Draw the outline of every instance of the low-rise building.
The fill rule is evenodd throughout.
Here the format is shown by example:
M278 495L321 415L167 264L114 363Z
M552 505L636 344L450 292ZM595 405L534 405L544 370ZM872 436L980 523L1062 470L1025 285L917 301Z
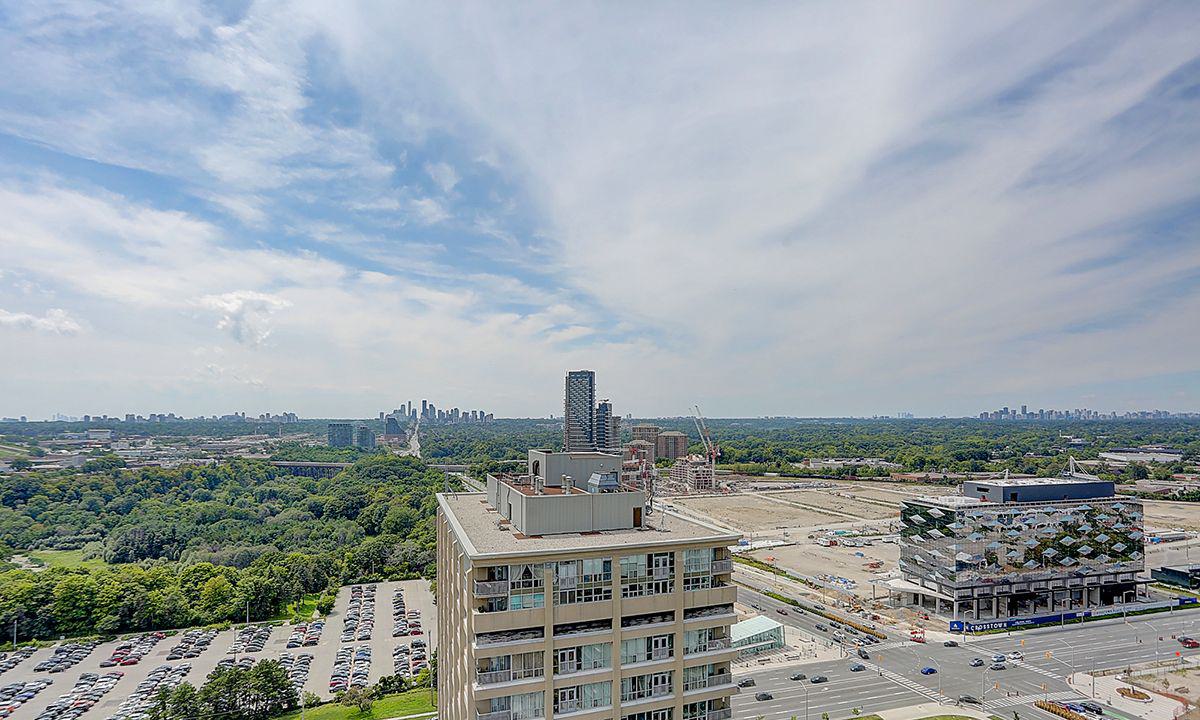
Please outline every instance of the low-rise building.
M670 470L670 477L673 482L684 484L690 491L704 492L716 489L713 465L702 455L688 455L678 459Z
M783 625L777 621L761 615L734 624L731 628L732 645L739 651L739 656L753 655L780 649L784 647L785 642Z
M965 482L959 495L916 498L902 501L899 568L903 579L888 582L889 589L899 592L902 600L960 620L1004 619L1093 608L1134 601L1145 581L1138 578L1144 567L1143 503L1137 499L1114 495L1113 483L1076 471L1073 462L1069 471L1059 478L1000 478Z

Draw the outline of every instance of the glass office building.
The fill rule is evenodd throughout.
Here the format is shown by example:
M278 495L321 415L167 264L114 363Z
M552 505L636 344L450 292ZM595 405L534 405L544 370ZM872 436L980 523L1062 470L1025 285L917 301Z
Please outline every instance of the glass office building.
M961 495L904 500L901 512L900 569L910 596L905 600L960 620L1003 619L1107 606L1135 600L1144 564L1143 510L1140 500L1113 495L1113 484L1074 471L1062 477L964 482Z

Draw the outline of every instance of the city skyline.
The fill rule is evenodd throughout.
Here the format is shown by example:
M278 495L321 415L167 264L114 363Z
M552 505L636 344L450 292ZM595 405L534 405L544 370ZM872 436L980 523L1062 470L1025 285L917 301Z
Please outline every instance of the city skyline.
M0 80L0 416L164 408L189 416L283 407L311 417L371 416L401 388L421 387L507 417L539 417L557 411L546 399L567 367L593 368L624 415L671 417L698 403L713 417L918 415L962 417L1031 397L1043 408L1200 409L1200 192L1200 103L1196 98L1200 9L1189 4L809 6L563 6L550 13L534 6L280 3L97 6L21 3L0 17L0 57L19 71Z

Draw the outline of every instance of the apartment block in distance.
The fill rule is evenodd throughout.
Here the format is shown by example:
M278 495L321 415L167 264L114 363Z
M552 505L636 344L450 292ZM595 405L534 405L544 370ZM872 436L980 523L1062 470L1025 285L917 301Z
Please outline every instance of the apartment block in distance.
M736 596L729 550L739 536L674 516L647 513L645 494L620 485L620 457L601 453L560 453L531 450L524 474L488 476L487 492L438 494L437 543L439 630L438 716L443 720L728 720L732 714L730 699L737 692L729 665L737 655L730 634Z

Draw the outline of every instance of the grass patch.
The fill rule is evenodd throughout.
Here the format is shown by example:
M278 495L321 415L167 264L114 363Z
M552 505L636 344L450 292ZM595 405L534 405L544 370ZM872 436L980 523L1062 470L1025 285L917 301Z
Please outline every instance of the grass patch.
M0 459L10 459L20 457L24 457L28 455L28 453L26 449L15 446L0 444Z
M282 621L307 622L311 619L316 607L318 601L320 597L319 593L306 594L299 600L287 606L274 616L268 619L270 621Z
M348 707L333 702L304 710L305 720L379 720L416 714L436 712L436 691L433 695L434 701L430 703L430 693L428 689L418 689L402 693L385 696L376 700L370 711L363 713L356 707ZM279 716L277 720L300 720L301 710L295 710Z
M107 566L104 561L98 558L84 559L84 550L31 550L20 553L51 568L59 567L64 568L73 568L97 569Z

